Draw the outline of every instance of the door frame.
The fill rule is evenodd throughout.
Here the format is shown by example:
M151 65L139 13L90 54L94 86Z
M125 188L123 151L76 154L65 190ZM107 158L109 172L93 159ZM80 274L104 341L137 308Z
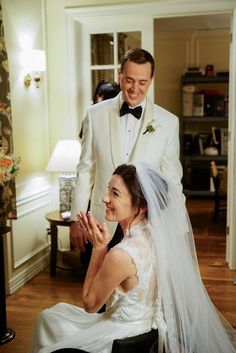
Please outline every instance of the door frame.
M67 55L68 95L68 109L75 131L79 131L79 127L84 114L85 90L81 89L83 80L83 76L81 73L82 64L80 62L80 58L83 29L83 25L90 23L93 21L109 22L113 19L121 18L124 23L130 19L141 17L146 19L148 24L158 18L177 17L200 15L209 15L229 13L232 15L232 23L231 27L232 35L232 39L230 53L229 112L229 134L228 179L228 201L227 218L228 230L226 252L226 260L230 269L236 269L236 186L234 182L236 179L236 156L234 152L236 149L236 113L235 91L236 83L236 0L217 0L213 1L209 0L185 2L184 0L168 2L161 0L162 1L148 3L95 6L72 8L65 8L66 22ZM152 31L150 35L152 39L152 47L149 51L154 52L153 38L154 26L152 25Z

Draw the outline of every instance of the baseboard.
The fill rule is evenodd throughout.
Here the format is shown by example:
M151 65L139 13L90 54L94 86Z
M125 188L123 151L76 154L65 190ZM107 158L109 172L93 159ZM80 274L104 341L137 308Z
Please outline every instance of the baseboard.
M41 271L48 266L50 260L49 257L49 253L46 253L32 264L31 264L24 269L19 273L18 273L9 280L9 283L8 294L13 294L16 290L20 288L31 279Z

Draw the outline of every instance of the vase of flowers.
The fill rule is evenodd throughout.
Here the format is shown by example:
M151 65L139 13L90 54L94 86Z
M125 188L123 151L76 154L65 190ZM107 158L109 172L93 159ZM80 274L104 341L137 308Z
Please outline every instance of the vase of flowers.
M5 198L7 190L7 183L16 176L17 173L19 169L20 158L13 155L7 155L3 147L0 147L0 226L2 226L6 225L6 215L5 202Z

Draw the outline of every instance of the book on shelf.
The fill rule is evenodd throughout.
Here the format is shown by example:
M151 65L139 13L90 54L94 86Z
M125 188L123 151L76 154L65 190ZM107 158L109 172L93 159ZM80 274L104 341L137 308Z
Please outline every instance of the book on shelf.
M215 192L215 188L213 178L211 175L210 180L210 192Z
M210 137L209 133L199 133L195 135L195 151L194 149L195 154L202 155L204 155L204 151L206 147L207 147L209 143L209 139Z
M210 179L210 169L208 165L206 166L202 165L200 166L196 165L192 165L191 167L190 176L190 188L193 190L198 191L202 190L206 191L210 191L211 190ZM201 177L198 176L200 175Z
M182 89L182 115L187 117L191 117L193 114L193 96L196 89L195 85L184 85Z
M192 115L198 117L203 117L204 115L204 94L202 93L194 93L193 96L193 111Z
M193 106L193 93L189 92L183 92L182 97L182 112L184 117L190 117L192 116Z
M226 128L222 128L220 129L221 137L220 145L221 147L221 152L220 152L222 156L226 156L228 153L228 129Z

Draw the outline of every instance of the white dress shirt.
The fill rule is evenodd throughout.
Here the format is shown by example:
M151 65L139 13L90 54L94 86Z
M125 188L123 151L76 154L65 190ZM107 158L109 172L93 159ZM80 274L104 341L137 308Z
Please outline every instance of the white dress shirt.
M120 116L120 120L122 132L123 141L122 142L124 158L125 162L127 163L129 159L129 157L135 144L141 125L141 119L143 118L143 114L145 107L146 103L146 99L144 99L144 101L138 106L142 106L142 114L140 119L135 118L132 114L126 114L121 117ZM123 99L121 97L120 102L120 107L121 107L123 103ZM134 107L129 107L132 108L136 108Z

